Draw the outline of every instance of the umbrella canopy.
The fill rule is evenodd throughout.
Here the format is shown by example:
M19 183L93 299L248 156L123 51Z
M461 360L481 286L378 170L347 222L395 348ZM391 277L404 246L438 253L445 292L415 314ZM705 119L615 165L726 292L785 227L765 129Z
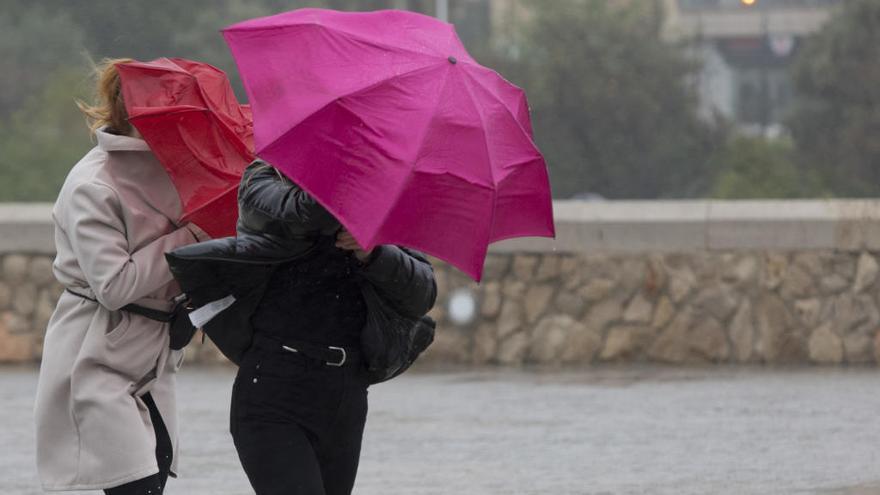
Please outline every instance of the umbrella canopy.
M525 94L493 71L479 65L466 51L451 25L420 14L398 11L348 13L319 9L304 9L235 24L222 31L240 71L254 113L256 153L283 171L333 213L362 245L368 249L380 244L399 244L419 249L453 264L479 281L489 243L518 236L554 236L552 209L546 163L533 141Z
M149 62L134 62L118 65L123 95L130 121L138 130L167 171L179 194L183 210L182 222L192 221L213 237L234 235L237 216L236 192L243 170L253 160L253 131L249 107L239 104L224 72L208 64L177 58L160 58Z

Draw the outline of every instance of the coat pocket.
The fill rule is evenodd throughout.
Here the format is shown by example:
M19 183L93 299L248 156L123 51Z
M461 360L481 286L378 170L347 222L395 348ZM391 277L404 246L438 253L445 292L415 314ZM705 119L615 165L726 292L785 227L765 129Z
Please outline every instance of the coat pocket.
M140 316L122 312L110 312L100 309L95 315L77 358L78 364L101 368L105 372L110 371L135 383L140 383L148 373L155 372L157 366L166 364L168 346L167 325Z
M131 319L129 314L123 311L119 311L114 314L117 314L119 319L116 324L109 327L109 331L105 333L105 338L110 345L115 345L122 339L131 327Z

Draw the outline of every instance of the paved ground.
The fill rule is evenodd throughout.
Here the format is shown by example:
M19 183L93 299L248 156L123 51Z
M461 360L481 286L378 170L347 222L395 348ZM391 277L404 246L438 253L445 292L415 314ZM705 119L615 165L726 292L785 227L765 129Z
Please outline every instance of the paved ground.
M803 371L629 369L557 373L492 371L413 373L370 390L371 406L360 473L355 493L371 495L454 494L801 494L856 495L880 494L880 372L871 370ZM181 479L169 482L169 495L215 495L251 493L236 460L226 428L231 371L224 369L185 369L180 378L184 450ZM0 494L38 495L33 465L32 394L36 379L33 369L0 368Z

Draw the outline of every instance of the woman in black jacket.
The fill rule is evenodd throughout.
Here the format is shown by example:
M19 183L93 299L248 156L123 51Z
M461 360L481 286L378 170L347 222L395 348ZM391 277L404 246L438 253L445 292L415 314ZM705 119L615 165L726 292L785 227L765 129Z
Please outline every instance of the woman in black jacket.
M430 266L424 258L394 246L380 246L366 253L321 205L270 165L258 160L245 171L239 191L238 239L257 239L240 248L253 257L287 259L276 263L263 284L249 323L253 331L253 344L242 356L232 395L231 430L239 458L257 495L283 494L334 495L351 493L357 470L366 415L369 378L361 351L361 332L367 323L368 309L363 290L365 283L400 313L416 319L426 313L434 303L436 288Z

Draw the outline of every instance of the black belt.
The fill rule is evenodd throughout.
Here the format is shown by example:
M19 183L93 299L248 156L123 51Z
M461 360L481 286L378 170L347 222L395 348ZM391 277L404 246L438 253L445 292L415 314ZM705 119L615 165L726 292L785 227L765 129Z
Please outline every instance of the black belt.
M124 311L140 315L152 320L167 323L171 321L175 315L175 313L158 310L135 304L128 304L119 309ZM74 291L66 287L67 292L84 299L100 304L96 299Z
M296 353L312 359L320 361L329 366L340 367L360 361L360 352L357 348L323 345L304 341L287 339L280 339L256 333L254 337L254 346L272 351Z

